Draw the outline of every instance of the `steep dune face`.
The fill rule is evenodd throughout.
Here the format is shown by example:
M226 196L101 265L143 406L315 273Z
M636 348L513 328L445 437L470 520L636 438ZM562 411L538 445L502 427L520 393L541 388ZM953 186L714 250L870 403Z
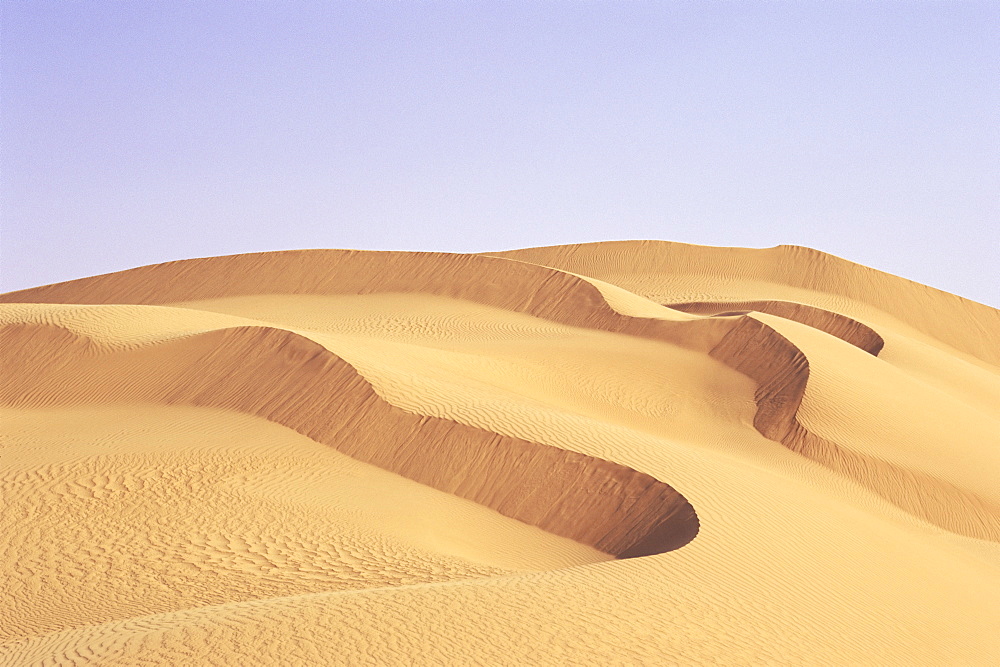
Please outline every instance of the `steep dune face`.
M507 437L439 419L415 416L386 404L351 366L313 341L288 331L259 327L229 328L161 344L160 349L131 351L120 360L93 353L94 345L58 327L12 326L0 330L1 363L16 379L0 392L0 403L21 408L96 401L134 401L214 407L251 414L289 427L318 442L331 445L351 457L444 491L482 504L508 516L619 557L646 556L679 548L694 538L698 531L697 515L686 499L665 483L624 466L556 448ZM70 394L78 377L87 377L91 395ZM49 372L37 375L32 369L46 367ZM116 372L126 365L128 374Z
M797 322L839 338L877 357L885 346L885 340L874 328L846 314L861 312L875 322L885 322L889 331L896 315L920 331L933 333L939 341L977 355L982 362L996 363L995 347L982 344L983 339L995 339L1000 323L996 310L919 285L915 291L908 281L862 267L852 273L850 263L809 249L784 246L768 250L696 247L691 252L677 254L678 245L660 242L631 242L528 249L497 254L593 275L659 300L674 310L738 320L737 324L709 351L710 355L757 382L755 426L762 434L882 495L885 499L943 528L973 537L1000 542L1000 497L988 498L966 488L936 478L932 472L907 470L876 456L860 454L847 445L813 434L796 416L809 382L810 362L800 348L768 324L746 315L758 311ZM673 302L664 296L681 285L717 290L710 301ZM841 313L809 304L772 299L745 299L746 294L758 295L769 289L774 295L794 295L841 309ZM944 323L931 323L899 308L900 303L934 308L933 313L949 313ZM809 272L791 272L796 256L809 258ZM783 282L770 287L758 283L762 280ZM847 296L852 300L830 299L830 295ZM633 260L628 266L622 257ZM1000 386L993 383L999 397Z
M669 340L707 351L729 329L727 323L707 320L631 318L612 309L598 288L581 277L535 265L482 256L433 253L367 252L333 250L313 250L252 254L172 262L0 295L0 303L168 304L255 294L338 294L419 293L461 299L570 325Z
M524 249L490 254L545 265L604 280L661 303L712 301L786 300L827 309L872 325L871 316L884 321L888 316L950 346L993 365L1000 364L1000 351L992 342L1000 322L1000 311L981 304L808 248L785 245L764 249L710 247L660 241L624 241ZM948 313L944 318L930 313Z
M773 301L745 301L741 302L701 302L670 304L663 304L673 309L685 312L708 315L725 316L739 315L752 311L767 313L802 323L839 338L873 355L877 356L884 346L884 340L870 327L862 323L834 312L791 302Z
M254 254L174 262L0 295L0 399L8 432L0 466L0 488L11 501L1 528L14 536L0 563L17 601L0 614L0 663L92 658L106 664L224 660L244 664L278 662L289 643L306 647L296 662L455 662L630 663L989 664L1000 659L992 629L1000 618L1000 496L994 477L1000 463L1000 315L995 310L813 251L785 246L761 251L633 242L529 249L490 256L321 250Z
M848 477L911 513L945 529L970 537L1000 542L1000 504L928 474L894 465L877 456L865 455L809 431L797 417L809 380L809 362L802 351L768 324L744 317L739 324L709 354L756 381L758 385L755 397L757 409L753 424L763 435L784 445L793 451Z

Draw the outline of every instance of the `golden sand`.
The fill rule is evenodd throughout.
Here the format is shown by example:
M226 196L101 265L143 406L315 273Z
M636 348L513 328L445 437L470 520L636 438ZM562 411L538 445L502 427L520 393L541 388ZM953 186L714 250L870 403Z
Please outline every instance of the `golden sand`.
M0 295L0 594L0 664L627 664L1000 665L1000 311L819 252L790 246L761 250L704 247L662 242L620 242L539 248L484 255L324 250L277 252L179 261Z

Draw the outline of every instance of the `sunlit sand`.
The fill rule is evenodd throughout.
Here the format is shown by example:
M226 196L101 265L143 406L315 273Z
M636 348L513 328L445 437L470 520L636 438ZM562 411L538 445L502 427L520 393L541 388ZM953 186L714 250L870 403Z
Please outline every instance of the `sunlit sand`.
M0 295L0 583L0 664L623 664L1000 665L1000 311L814 250L789 246L758 250L650 242L614 242L474 255L326 250L262 253L172 262Z

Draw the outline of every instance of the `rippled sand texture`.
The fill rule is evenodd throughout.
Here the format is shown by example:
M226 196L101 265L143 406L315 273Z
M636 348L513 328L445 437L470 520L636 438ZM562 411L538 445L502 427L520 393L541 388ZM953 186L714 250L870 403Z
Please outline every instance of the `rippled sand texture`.
M809 249L786 246L763 250L700 247L664 242L620 242L530 249L481 255L324 250L277 252L180 261L0 295L0 583L0 664L633 664L1000 665L1000 311Z

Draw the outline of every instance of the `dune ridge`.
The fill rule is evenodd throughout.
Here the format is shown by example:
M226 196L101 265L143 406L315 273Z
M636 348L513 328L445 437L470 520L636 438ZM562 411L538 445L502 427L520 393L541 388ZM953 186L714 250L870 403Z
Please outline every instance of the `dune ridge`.
M710 355L758 382L754 427L765 436L877 493L901 508L942 528L962 535L996 542L1000 540L1000 508L971 492L956 487L933 477L901 468L883 460L855 452L811 432L800 423L798 415L809 377L809 361L800 349L770 326L751 317L743 317L736 328L711 351ZM926 493L929 488L936 489L934 494Z
M994 541L1000 540L1000 507L971 492L926 475L902 469L876 457L864 455L810 432L796 417L810 378L809 360L795 344L766 323L752 317L752 311L768 313L814 327L877 357L886 343L874 328L849 316L813 305L770 299L756 300L722 300L662 303L668 308L710 317L724 315L735 323L708 354L757 382L755 426L762 435L857 482L905 510L940 527L967 536ZM616 242L524 249L495 255L581 272L631 288L646 281L647 289L638 291L656 299L656 280L650 282L649 275L657 271L676 273L726 266L726 275L789 279L786 263L790 256L804 255L819 260L808 274L794 274L790 283L807 287L838 286L838 292L875 301L880 306L893 303L852 275L844 290L842 275L857 265L811 249L787 246L761 251L731 248L693 247L694 251L675 258L674 245L667 242ZM973 331L984 331L992 319L1000 326L996 310L921 285L922 294L980 317ZM922 330L946 332L946 342L992 360L991 354L983 354L975 337L953 335L953 329L918 327ZM908 281L863 267L857 267L864 279L881 286ZM622 245L626 246L634 266L622 267ZM924 490L931 479L936 492L930 498ZM758 255L755 261L739 261L750 255Z
M662 304L705 301L746 301L783 299L777 294L793 296L792 301L830 310L870 324L868 316L879 313L890 315L915 329L994 366L1000 365L1000 351L992 342L1000 325L1000 310L808 247L787 245L759 249L692 245L667 241L647 240L643 241L613 241L530 248L483 254L520 260L585 275L615 284ZM927 317L926 313L947 313L947 317Z
M668 303L663 305L673 309L696 314L719 316L743 315L751 311L763 312L802 323L839 338L875 356L881 351L885 343L881 336L869 326L840 314L811 306L791 302L758 300L737 302L704 302Z
M332 294L423 293L466 300L564 324L669 341L703 351L710 349L731 327L730 323L709 318L669 320L669 310L659 319L631 317L612 308L599 289L583 277L538 265L483 256L440 253L374 252L338 250L304 250L239 255L169 262L0 295L0 303L129 304L162 305L252 294Z
M0 395L0 403L15 406L34 406L89 400L86 396L65 395L75 376L86 374L100 401L134 400L226 408L262 417L288 427L355 458L436 488L490 507L500 513L623 559L674 550L693 540L699 529L695 511L684 497L667 484L625 466L557 448L499 435L437 418L413 415L384 402L353 367L315 342L288 331L263 327L241 327L218 330L160 344L151 357L144 351L127 353L130 376L114 372L122 366L95 353L92 342L57 326L8 326L0 329L1 365L21 381L6 385ZM43 377L31 372L44 359L52 370ZM73 363L89 356L88 364ZM184 361L165 365L165 359ZM113 372L100 377L106 367Z

